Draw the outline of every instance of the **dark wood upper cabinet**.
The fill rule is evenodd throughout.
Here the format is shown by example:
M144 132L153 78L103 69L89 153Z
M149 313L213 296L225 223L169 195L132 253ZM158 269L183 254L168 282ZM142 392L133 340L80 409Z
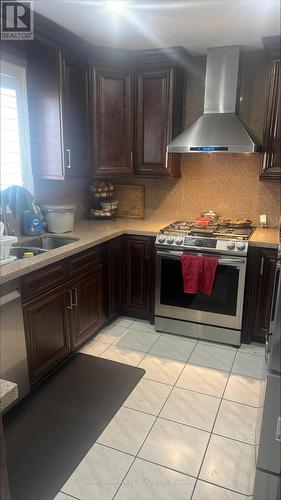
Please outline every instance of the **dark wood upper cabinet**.
M33 41L27 48L28 69L27 78L29 113L30 136L33 172L35 176L48 179L62 179L64 176L64 170L61 105L60 81L59 76L60 68L59 51L55 48L46 44Z
M94 177L118 177L124 175L133 175L147 177L180 177L180 168L179 155L170 155L166 158L166 149L168 142L182 131L182 117L185 74L185 64L188 56L185 51L174 49L165 51L158 50L146 51L138 51L133 57L131 53L125 57L120 54L114 58L115 52L108 53L106 62L93 62L92 70L90 74L90 84L91 94L90 103L91 127L90 136L91 164ZM120 57L120 63L116 62L116 57Z
M180 129L181 123L181 112L176 117L175 98L175 86L176 70L174 66L160 65L155 64L138 69L136 75L136 92L135 96L136 102L136 146L135 173L138 175L151 177L174 176L179 176L179 172L172 168L166 154L166 147L168 143Z
M269 37L263 40L265 47L270 53L270 67L267 99L265 121L264 129L263 150L262 165L260 179L265 180L273 180L280 181L281 177L281 91L281 60L280 37Z
M62 119L63 131L64 161L64 171L67 176L80 177L89 174L89 139L88 116L88 111L87 66L74 60L60 52L59 54L60 62L60 74L62 101L62 107L63 121Z
M110 67L110 69L93 67L90 80L91 88L91 113L92 117L91 138L91 154L94 176L100 176L129 175L133 173L133 73L128 69L123 70L119 68Z
M48 179L63 179L67 176L83 176L87 173L88 165L88 128L86 74L87 67L79 62L77 64L69 58L63 55L61 51L55 47L41 42L33 42L27 48L28 70L28 78L27 82L30 124L30 132L33 172L36 177Z

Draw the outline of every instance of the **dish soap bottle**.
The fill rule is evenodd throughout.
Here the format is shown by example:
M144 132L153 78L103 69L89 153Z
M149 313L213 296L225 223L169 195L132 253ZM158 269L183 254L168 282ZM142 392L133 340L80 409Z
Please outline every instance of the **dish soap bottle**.
M40 215L31 210L25 210L23 213L23 232L25 236L39 236L43 233L43 229L42 222Z

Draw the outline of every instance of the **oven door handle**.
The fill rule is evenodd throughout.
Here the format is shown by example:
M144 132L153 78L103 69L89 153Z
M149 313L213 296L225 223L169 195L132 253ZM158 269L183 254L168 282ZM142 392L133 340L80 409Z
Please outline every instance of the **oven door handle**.
M157 255L162 256L167 256L165 257L172 256L176 256L181 257L183 254L183 252L168 250L170 251L162 251L164 252L160 251L157 251Z
M244 258L220 258L219 260L219 264L231 264L246 263L246 259ZM168 256L175 257L180 257L185 253L183 252L170 250L168 251L157 251L157 255L161 256L170 257ZM197 254L192 254L198 256L203 256L204 254L199 253L201 254L195 253Z
M246 259L243 259L236 258L232 259L219 259L219 264L233 264L242 263L246 263Z

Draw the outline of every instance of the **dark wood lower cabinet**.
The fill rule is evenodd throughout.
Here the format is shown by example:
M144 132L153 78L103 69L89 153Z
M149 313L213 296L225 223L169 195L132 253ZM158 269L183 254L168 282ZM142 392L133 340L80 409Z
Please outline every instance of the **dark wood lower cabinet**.
M102 266L98 265L91 276L82 277L70 283L69 287L71 295L71 308L69 311L71 318L71 344L72 348L76 348L84 341L91 337L101 325L103 321L103 294L102 271Z
M23 310L25 327L30 378L31 383L35 382L48 372L70 353L69 320L67 306L67 298L64 286L43 294L37 298L27 303L23 306Z
M270 325L272 300L276 267L277 250L271 248L255 247L250 246L248 252L247 268L245 292L242 331L242 342L260 341L264 342Z
M102 328L105 323L122 313L134 317L152 321L154 302L154 238L142 236L127 236L116 238L108 242L107 247L103 246L85 251L66 260L30 274L22 279L23 307L31 385L36 383L45 376L73 351Z
M96 247L72 257L26 276L21 281L22 296L28 359L31 385L36 383L53 369L75 349L99 330L104 322L103 266L102 261L103 248ZM81 270L80 275L77 269Z
M107 263L108 283L108 313L109 319L112 319L122 312L122 241L121 237L108 241L108 259Z
M154 267L153 262L154 242L154 238L142 236L125 236L124 240L123 265L123 309L125 314L141 319L152 320L152 309L154 290L154 286L153 271Z

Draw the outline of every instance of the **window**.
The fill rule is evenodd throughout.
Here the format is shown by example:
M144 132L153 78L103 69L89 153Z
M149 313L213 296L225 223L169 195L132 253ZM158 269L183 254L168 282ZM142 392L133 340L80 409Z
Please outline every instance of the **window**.
M0 188L2 190L14 184L23 186L33 194L33 182L31 170L28 123L26 83L26 70L24 67L1 61L1 84L0 88L1 110L1 153L0 176Z

